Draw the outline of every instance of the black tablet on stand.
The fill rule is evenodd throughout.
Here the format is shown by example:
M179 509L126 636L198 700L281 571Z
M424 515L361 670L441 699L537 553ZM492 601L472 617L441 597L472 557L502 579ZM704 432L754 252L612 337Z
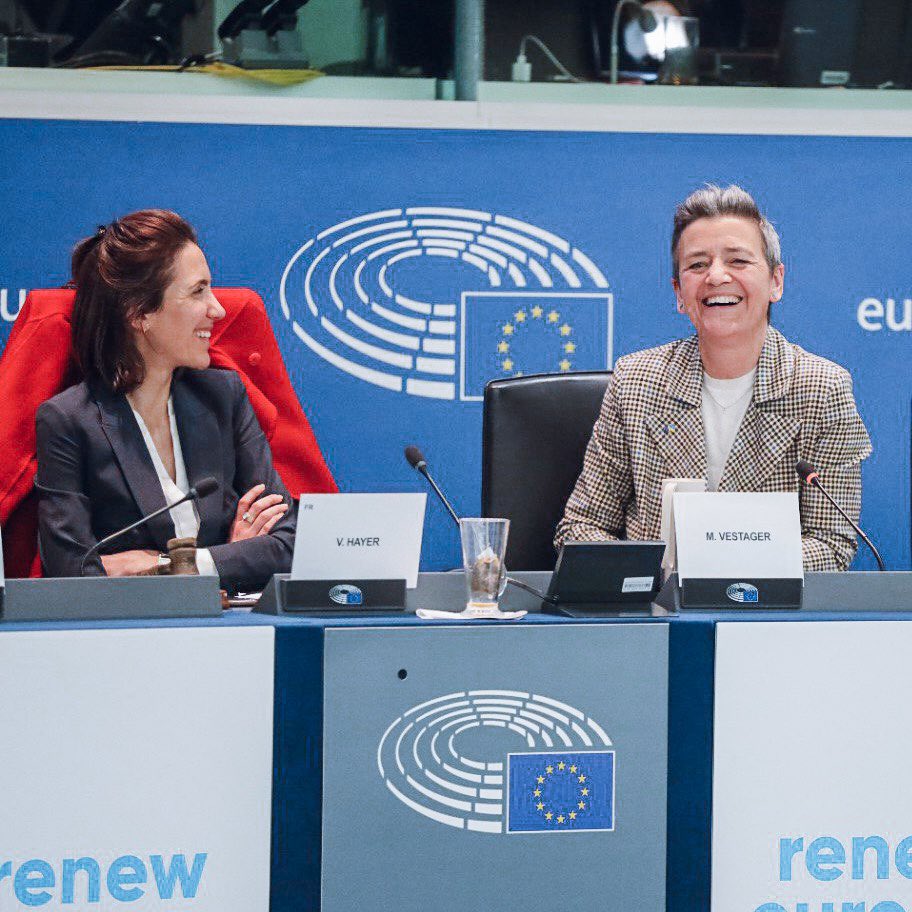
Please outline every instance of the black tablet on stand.
M605 541L601 542L568 542L561 548L542 611L576 618L609 616L621 614L652 614L651 604L661 587L661 563L666 543L659 541Z

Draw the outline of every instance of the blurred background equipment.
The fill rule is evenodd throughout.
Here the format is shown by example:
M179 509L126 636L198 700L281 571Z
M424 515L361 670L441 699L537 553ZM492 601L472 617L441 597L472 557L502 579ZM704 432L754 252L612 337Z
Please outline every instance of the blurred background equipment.
M912 88L912 2L908 0L864 0L856 31L856 53L852 81L852 85L868 88Z
M71 0L18 0L13 5L19 29L46 36L58 36L60 40L58 50L67 45L81 44L119 4L122 0L94 0L90 3L69 2Z
M457 17L457 0L138 0L0 0L0 66L156 65L220 57L247 67L300 68L308 64L329 74L454 79L457 46L474 54L463 58L487 81L611 81L612 25L617 24L617 69L620 80L680 84L697 82L708 85L897 88L912 87L912 0L645 0L460 0L458 8L476 18ZM482 22L483 28L456 28ZM456 31L472 40L456 41Z
M17 0L17 13L23 13L28 17L29 29L23 19L19 24L20 30L48 47L50 64L66 66L143 65L175 63L181 59L181 27L183 18L195 12L195 0L94 0L90 3L73 0Z
M392 75L397 74L441 78L452 77L454 52L455 0L366 0L369 22L367 62L368 70L379 75ZM490 48L489 21L485 21L486 43Z
M71 66L119 64L147 65L177 63L182 55L180 43L182 19L196 10L194 0L125 0L103 19L83 42L76 41L61 53L70 55L66 63Z
M217 35L223 47L223 58L225 62L250 69L272 68L285 69L305 69L308 65L298 27L298 10L306 4L309 0L241 0L229 13L218 28Z
M820 86L845 86L850 82L856 50L856 36L862 4L859 0L829 0L824 4L814 0L786 0L784 7L779 65L779 82L786 85L811 87Z
M625 30L625 45L632 43L631 56L643 60L651 55L649 49L652 39L659 27L656 15L638 0L620 0L616 4L612 20L610 48L610 83L618 83L619 31L622 14L627 6L635 13L635 20L631 20ZM631 40L628 42L628 32ZM673 8L675 15L677 10Z
M51 36L17 34L14 30L6 27L0 22L0 67L49 67L52 50Z
M637 69L632 75L638 81L656 81L666 84L695 84L697 80L697 49L699 45L699 20L695 17L682 15L682 9L665 0L648 0L644 4L634 0L619 0L615 7L612 19L610 54L610 81L617 84L619 77L619 51L622 42L627 56L635 62ZM621 36L619 29L625 10L630 14ZM594 32L594 40L598 42L598 35Z
M785 86L822 87L835 86L882 88L907 88L912 83L912 4L907 0L828 0L826 5L810 0L784 0L779 53L778 84Z

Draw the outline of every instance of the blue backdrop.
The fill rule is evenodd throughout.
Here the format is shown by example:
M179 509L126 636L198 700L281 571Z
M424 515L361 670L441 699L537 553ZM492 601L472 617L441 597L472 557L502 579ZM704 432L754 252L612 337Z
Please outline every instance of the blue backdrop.
M295 387L342 491L421 489L420 480L401 459L404 444L418 442L460 512L473 515L479 509L481 406L477 398L486 379L522 372L605 367L616 356L690 333L689 323L674 311L668 245L673 205L705 181L741 183L755 194L782 234L787 290L772 320L794 342L849 367L855 379L856 398L876 448L864 467L864 521L892 568L909 568L912 285L907 247L912 234L911 139L415 130L5 120L0 122L3 162L0 179L4 242L0 251L0 346L5 342L22 290L65 282L73 242L116 216L140 207L173 207L196 226L218 285L248 285L263 295ZM430 500L422 566L445 568L457 563L457 535L441 509ZM855 566L874 566L864 553Z

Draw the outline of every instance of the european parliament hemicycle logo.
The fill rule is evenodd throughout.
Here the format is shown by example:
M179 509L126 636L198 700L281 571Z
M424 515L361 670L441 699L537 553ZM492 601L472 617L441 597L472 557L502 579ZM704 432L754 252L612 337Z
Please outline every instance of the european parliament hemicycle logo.
M443 400L479 401L488 380L526 374L605 369L612 365L613 299L607 280L593 260L568 240L544 228L503 214L449 207L412 207L388 209L354 216L322 230L295 251L284 271L280 287L280 306L295 335L318 357L356 379L394 392Z
M579 709L546 696L511 690L474 690L443 695L410 708L391 723L382 736L377 751L378 770L389 791L409 809L435 822L459 829L491 834L611 831L615 826L615 749L603 728ZM472 755L472 734L484 729L493 730L502 750L488 751L486 756Z

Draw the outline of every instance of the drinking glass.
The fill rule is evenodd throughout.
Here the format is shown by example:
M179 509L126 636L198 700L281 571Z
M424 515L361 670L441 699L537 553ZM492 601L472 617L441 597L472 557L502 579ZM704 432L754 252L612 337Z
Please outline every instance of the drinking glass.
M499 598L505 588L506 574L504 559L510 523L508 519L492 518L464 518L459 521L468 598L467 610L497 610Z

